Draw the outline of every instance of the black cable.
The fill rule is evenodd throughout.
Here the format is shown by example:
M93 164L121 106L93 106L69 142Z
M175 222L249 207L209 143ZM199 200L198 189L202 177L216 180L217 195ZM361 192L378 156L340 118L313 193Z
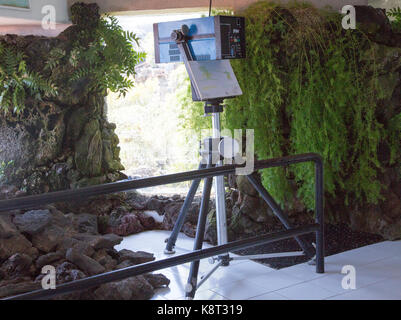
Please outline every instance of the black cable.
M212 1L213 0L210 0L209 7L209 18L211 15Z

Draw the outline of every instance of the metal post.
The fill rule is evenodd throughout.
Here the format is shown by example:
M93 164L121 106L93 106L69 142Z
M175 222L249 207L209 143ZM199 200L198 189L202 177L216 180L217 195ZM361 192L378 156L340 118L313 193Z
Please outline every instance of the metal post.
M193 201L201 180L202 179L195 179L192 183L188 193L185 199L171 234L167 241L166 247L164 251L165 254L174 254L175 252L174 248L177 240L178 235L182 228L188 211ZM205 166L201 163L199 166L198 170L203 168Z
M207 217L208 213L210 196L212 186L213 178L207 178L204 185L201 205L199 214L198 219L197 230L194 245L194 250L202 249L204 238L206 222ZM200 261L196 260L191 263L191 265L188 280L188 290L186 293L186 297L193 300L197 287L197 281Z
M226 244L228 242L227 231L227 220L226 216L225 195L224 176L214 176L214 181L216 208L216 215L217 235L218 245ZM212 113L212 118L213 138L220 139L221 135L220 116L219 112ZM229 262L228 255L223 258L223 266L228 266ZM216 166L221 166L223 161L219 161Z
M281 209L280 207L259 181L255 178L254 174L246 176L253 186L259 193L272 210L273 212L281 222L287 229L291 229L292 227L285 213ZM310 246L308 246L304 240L296 236L295 239L298 243L302 249L309 258L313 257L314 255L313 251Z
M321 158L315 160L315 215L316 223L320 226L316 234L316 273L324 273L324 211L324 189L323 162Z

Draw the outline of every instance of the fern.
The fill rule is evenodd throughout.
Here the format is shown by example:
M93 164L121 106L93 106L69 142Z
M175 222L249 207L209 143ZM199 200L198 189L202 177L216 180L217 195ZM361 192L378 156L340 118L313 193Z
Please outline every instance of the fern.
M401 32L401 7L398 7L388 10L387 15L393 19L391 22L394 30Z
M64 58L66 54L65 50L59 48L55 48L50 51L48 59L45 63L45 70L52 70L56 68L60 63L63 58Z
M0 109L5 113L11 111L18 114L25 108L25 100L28 95L33 96L38 99L42 99L42 97L51 97L57 95L57 89L49 80L45 80L40 74L29 70L26 64L25 57L22 53L0 43Z
M73 69L73 73L69 81L75 81L85 78L90 79L91 84L89 90L97 90L104 91L108 89L113 92L117 92L124 97L128 90L133 87L134 83L131 78L136 74L135 69L136 65L144 60L145 53L136 51L134 45L139 46L139 40L135 34L131 32L123 30L119 24L117 18L109 15L106 15L98 21L97 27L93 30L81 30L68 57L68 62Z

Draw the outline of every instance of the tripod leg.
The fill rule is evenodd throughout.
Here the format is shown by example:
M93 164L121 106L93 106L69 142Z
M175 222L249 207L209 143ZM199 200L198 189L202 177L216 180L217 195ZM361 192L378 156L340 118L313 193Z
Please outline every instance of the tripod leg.
M273 198L253 174L247 176L248 179L253 186L259 193L264 200L269 206L277 217L281 222L287 229L291 229L292 227L290 223L286 214L282 211L280 207ZM295 237L295 239L298 243L307 256L307 257L312 258L314 255L314 251L311 246L310 246L300 237Z
M316 162L315 173L316 178L315 187L315 198L316 208L315 206L316 214L316 221L320 226L319 230L316 234L316 273L324 273L325 268L324 263L324 188L323 175L324 177L323 168L323 162Z
M177 239L178 235L181 230L185 220L185 218L194 198L200 183L201 179L197 179L192 182L191 186L182 206L178 217L175 223L174 227L170 236L167 241L166 247L164 251L167 254L171 254L175 253L174 249ZM204 168L204 164L200 164L198 169Z
M213 178L207 178L204 185L201 205L198 220L196 236L194 246L194 251L202 248L204 238L206 222L208 212L210 196L212 186ZM190 271L188 281L188 290L186 293L187 298L193 299L196 291L198 274L200 261L198 260L191 263Z
M216 204L216 217L217 235L217 239L218 245L223 245L228 243L227 222L226 210L225 195L225 189L224 176L215 176L214 179L215 196ZM213 112L212 115L213 139L218 139L221 143L221 133L220 112ZM223 261L222 266L229 266L229 257L228 253L218 257ZM217 161L217 166L224 165L219 153L219 161Z

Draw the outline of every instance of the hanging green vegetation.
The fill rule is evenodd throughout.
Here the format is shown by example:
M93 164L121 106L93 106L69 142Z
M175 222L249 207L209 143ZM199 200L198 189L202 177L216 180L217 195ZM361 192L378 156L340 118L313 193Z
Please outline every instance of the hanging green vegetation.
M363 47L370 46L359 32L345 32L335 28L330 32L332 37L328 43L327 39L330 34L316 33L313 39L302 43L300 55L288 63L295 69L290 76L290 83L288 101L288 110L291 121L291 148L294 153L298 153L311 151L320 153L325 158L326 190L332 195L343 191L347 205L350 196L359 201L366 201L376 203L380 196L381 185L377 179L377 175L380 165L377 156L378 146L384 133L381 125L375 117L377 89L375 70L363 63L360 54ZM300 184L300 192L310 208L313 203L312 192L313 170L304 165L293 170L296 179Z
M244 95L226 101L225 127L230 129L247 128L255 130L255 154L260 159L310 152L321 153L325 162L325 188L328 195L333 196L341 195L346 204L377 203L381 198L382 186L378 178L382 168L378 155L379 145L384 143L391 153L391 163L400 158L399 137L401 129L395 117L389 120L387 128L379 119L379 101L388 101L393 91L384 83L376 65L377 57L383 51L360 30L344 30L341 25L342 15L335 13L316 9L307 5L293 4L285 7L261 1L238 13L246 17L247 48L247 59L232 61L232 65L243 91ZM263 184L281 204L291 206L295 190L308 208L313 208L314 202L313 186L314 180L313 165L299 164L292 167L264 170L262 175Z
M255 150L260 159L298 153L316 152L322 155L325 161L325 189L331 195L343 193L346 203L351 197L357 201L377 202L380 197L381 185L376 178L380 165L377 156L377 149L383 134L382 126L375 117L377 80L374 65L365 63L361 54L371 45L366 37L357 30L346 31L341 28L341 15L327 13L303 6L297 6L287 9L263 2L251 7L244 13L247 18L248 58L243 61L234 61L233 66L245 93L242 97L228 101L230 111L227 116L227 126L231 128L244 126L255 129ZM292 190L287 181L294 180L299 194L309 208L313 208L313 169L311 165L301 164L287 169L267 170L262 174L264 185L283 203L291 203Z
M245 96L227 102L231 108L242 112L233 112L226 124L230 127L245 126L255 128L256 152L259 158L272 157L295 153L316 152L322 155L325 161L325 188L330 195L343 194L346 204L351 198L356 202L376 203L380 198L381 185L376 176L381 168L377 155L379 143L386 134L376 117L377 99L380 95L374 56L366 56L372 43L358 30L344 30L341 25L342 16L300 6L285 9L261 2L246 11L248 43L248 59L234 62L233 66L244 88ZM313 169L311 165L301 164L279 172L266 171L262 175L264 184L283 203L291 202L291 191L284 177L293 178L297 186L298 193L309 208L313 208ZM244 118L238 120L238 114L242 114Z
M12 112L17 113L21 112L25 106L25 98L28 96L32 96L39 100L43 97L50 97L56 95L57 91L55 86L51 81L47 80L39 73L29 70L26 63L24 54L18 51L13 47L0 43L0 110L4 113Z
M255 153L259 159L263 159L282 156L289 152L282 133L286 120L281 109L285 98L285 85L281 65L278 59L280 54L278 44L274 45L288 29L289 25L282 20L275 17L268 19L271 14L273 8L271 4L250 7L246 15L247 49L247 59L240 61L233 61L232 65L245 95L227 101L226 119L226 126L231 129L240 128L255 129ZM281 167L270 170L264 170L262 176L263 183L271 191L272 195L282 203L290 197L290 187L285 176L285 172Z

